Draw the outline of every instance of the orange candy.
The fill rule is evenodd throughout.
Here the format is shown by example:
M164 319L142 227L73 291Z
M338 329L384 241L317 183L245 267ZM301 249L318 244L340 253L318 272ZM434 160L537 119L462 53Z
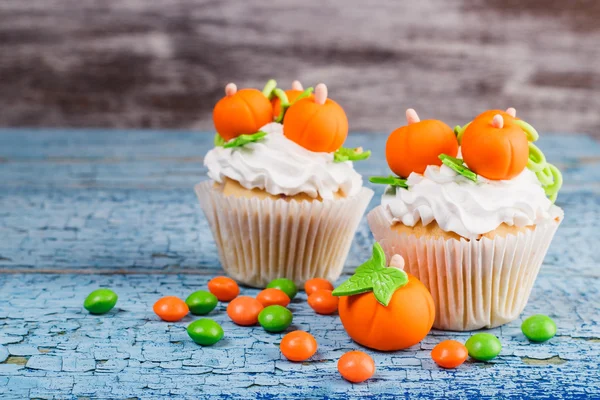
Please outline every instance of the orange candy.
M464 363L468 356L468 350L463 344L455 340L445 340L436 345L431 352L431 357L440 367L447 368L455 368Z
M302 331L293 331L284 336L280 344L280 349L283 355L290 361L305 361L314 355L317 351L318 345L314 337L309 333Z
M208 282L208 287L209 291L217 297L219 301L226 302L230 301L239 295L240 290L238 285L233 279L223 276L219 276L212 279Z
M405 179L413 172L422 174L428 165L442 165L439 154L445 154L456 158L458 151L458 142L452 129L443 122L436 120L428 120L420 121L414 110L410 109L407 112L408 125L398 128L389 135L386 144L386 159L391 170L397 175Z
M186 303L181 299L177 297L173 296L167 296L160 299L154 304L153 309L156 314L163 320L169 322L175 322L180 320L185 317L189 313L189 309Z
M339 298L332 295L332 290L323 289L319 289L311 294L308 298L308 304L315 312L319 314L328 315L333 313L337 311L339 302Z
M248 296L239 296L230 302L227 308L227 313L231 320L238 325L247 326L255 325L258 321L258 314L262 311L264 307L258 300Z
M332 284L327 280L322 278L313 278L306 281L306 282L304 286L305 291L308 296L309 296L314 292L320 289L333 290L334 288Z
M388 351L404 349L419 343L429 332L435 319L435 309L433 300L427 288L414 276L407 274L409 279L408 283L395 291L387 307L380 304L376 299L372 291L352 296L341 296L339 306L339 315L345 329L351 338L360 344L381 351Z
M509 180L520 174L525 168L529 158L529 143L526 135L522 128L515 123L516 118L506 112L498 110L489 110L476 117L465 130L462 137L461 145L463 159L472 171L486 178L494 180Z
M372 358L367 354L361 351L351 351L344 354L338 361L338 370L344 379L354 383L360 383L372 377L375 372L375 364Z
M301 99L292 105L286 112L283 123L284 135L289 139L309 150L315 152L334 152L340 148L346 139L348 132L348 122L346 114L340 105L327 97L327 87L323 84L319 84L315 89L314 97Z
M221 99L215 106L213 112L213 121L217 132L227 141L228 141L242 134L251 134L255 133L263 126L273 121L273 109L270 101L264 96L262 92L256 89L242 89L238 91L236 86L230 83L226 87L226 96Z
M265 307L272 305L279 305L285 307L290 303L290 299L285 292L279 289L273 288L267 288L260 292L255 298Z

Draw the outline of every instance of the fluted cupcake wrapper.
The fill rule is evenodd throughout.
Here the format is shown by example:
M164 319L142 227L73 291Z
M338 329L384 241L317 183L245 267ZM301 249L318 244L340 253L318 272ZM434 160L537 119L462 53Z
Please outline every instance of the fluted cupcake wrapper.
M388 259L395 254L401 254L405 260L405 271L415 276L430 290L436 306L436 317L433 328L454 331L464 331L496 327L516 319L524 309L530 295L533 285L553 237L563 217L562 210L554 206L555 219L551 218L539 224L532 230L516 235L497 236L493 239L465 240L419 237L397 233L391 229L391 218L384 206L378 206L367 215L368 222L375 238L382 246Z
M210 180L195 185L195 191L211 228L217 246L222 267L233 279L250 286L265 287L272 279L287 278L292 280L298 285L303 285L308 279L319 277L334 281L340 276L358 225L373 194L372 190L364 188L355 196L338 200L310 201L290 201L226 196Z

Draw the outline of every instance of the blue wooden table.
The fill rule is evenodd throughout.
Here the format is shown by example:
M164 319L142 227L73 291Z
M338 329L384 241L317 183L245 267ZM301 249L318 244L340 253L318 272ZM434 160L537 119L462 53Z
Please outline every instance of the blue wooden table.
M529 344L520 331L520 320L490 331L504 344L501 355L490 363L468 362L455 370L441 370L431 360L429 352L440 340L451 338L465 341L470 334L433 331L422 343L405 351L385 353L371 352L378 370L368 383L352 385L338 377L336 361L347 350L361 348L347 337L337 316L317 316L307 307L303 293L289 306L294 314L294 328L310 331L319 340L319 353L308 363L292 363L283 359L277 347L282 335L266 333L262 328L239 328L228 320L221 305L210 315L224 327L226 337L215 346L203 348L193 343L184 331L193 316L176 323L160 322L151 310L154 302L163 295L184 296L206 286L207 279L220 273L216 249L191 187L206 176L201 159L212 144L212 136L195 132L153 131L122 131L0 130L0 398L158 398L170 395L193 398L365 397L492 398L506 397L573 398L600 398L600 144L585 136L543 136L539 143L549 159L563 169L566 184L557 201L567 214L549 252L523 317L540 312L552 316L558 324L558 335L546 344ZM348 143L372 148L375 153L371 160L357 164L358 171L368 176L388 173L383 157L385 135L374 136L353 134ZM120 295L117 307L105 316L91 316L81 307L86 294L100 286L110 287ZM349 272L369 256L372 238L363 219L346 265ZM383 188L375 186L376 195L370 207L374 207ZM243 294L255 295L256 290L243 288Z

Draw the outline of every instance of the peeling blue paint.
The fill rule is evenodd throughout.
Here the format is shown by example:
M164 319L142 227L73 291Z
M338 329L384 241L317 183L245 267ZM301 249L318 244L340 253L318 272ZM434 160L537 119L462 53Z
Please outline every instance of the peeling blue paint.
M455 370L440 370L430 358L430 351L441 339L467 340L469 333L432 332L422 343L404 351L389 353L370 352L378 368L373 380L354 386L339 377L335 362L345 351L362 348L348 338L337 316L316 316L308 306L303 292L290 306L295 318L291 329L309 330L319 341L319 351L309 363L292 363L282 358L277 346L283 334L268 334L261 327L240 328L228 320L222 303L209 316L222 324L226 337L215 346L203 348L190 341L184 328L197 317L189 316L177 323L163 323L152 313L152 304L163 295L185 296L206 286L207 279L220 273L216 250L191 188L205 173L201 158L210 145L210 135L188 132L112 132L0 130L0 272L19 272L0 274L0 398L163 398L168 396L194 398L357 398L361 397L492 398L506 397L600 398L600 314L599 253L595 246L600 240L600 145L586 136L546 136L539 142L546 155L563 169L566 185L558 200L567 215L551 248L522 318L537 313L550 315L558 325L558 335L547 343L530 344L520 331L520 320L492 330L504 344L501 356L489 363L468 362ZM363 175L383 175L388 171L383 160L384 136L353 135L348 146L371 143L375 154L370 161L355 163ZM116 308L104 316L91 316L81 306L87 294L100 286L110 287L120 295ZM372 239L363 219L347 262L348 272L368 257ZM257 290L242 288L243 294L255 295ZM119 274L122 270L139 274Z

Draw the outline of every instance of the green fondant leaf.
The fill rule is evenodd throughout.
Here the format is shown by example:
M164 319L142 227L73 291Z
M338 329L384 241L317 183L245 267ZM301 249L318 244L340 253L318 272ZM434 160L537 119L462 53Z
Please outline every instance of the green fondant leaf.
M369 180L371 183L389 185L395 187L408 188L408 186L405 179L389 175L391 176L386 177L376 176L370 177Z
M223 147L228 148L241 147L249 143L256 142L260 140L265 137L268 133L261 131L253 134L243 134L225 143Z
M277 86L277 82L273 79L269 79L271 80L268 80L264 87L262 91L263 95L269 99L270 100L272 99L274 95L273 91Z
M444 154L440 154L439 159L443 161L446 159L458 165L464 165L464 160L462 159L457 158Z
M371 260L378 266L382 266L380 267L386 268L386 260L385 253L380 245L377 241L373 246L372 258Z
M347 148L341 147L334 154L334 162L356 161L365 160L369 158L372 153L369 151L363 151L362 148L354 149Z
M443 164L447 166L459 174L474 182L477 182L477 174L476 174L465 166L463 160L445 154L441 154L439 157Z
M335 289L332 293L335 296L349 296L363 293L373 291L375 297L380 304L387 306L396 290L404 286L408 283L408 275L402 270L391 267L386 267L386 261L384 252L379 243L375 243L373 247L373 256L366 262L358 267L354 275Z
M223 147L226 142L225 141L223 137L218 133L216 133L214 139L214 143L215 147Z
M382 270L377 271L376 279L372 279L373 287L373 292L378 302L383 305L387 306L396 290L404 286L408 283L408 276L404 271L393 267L389 267Z

